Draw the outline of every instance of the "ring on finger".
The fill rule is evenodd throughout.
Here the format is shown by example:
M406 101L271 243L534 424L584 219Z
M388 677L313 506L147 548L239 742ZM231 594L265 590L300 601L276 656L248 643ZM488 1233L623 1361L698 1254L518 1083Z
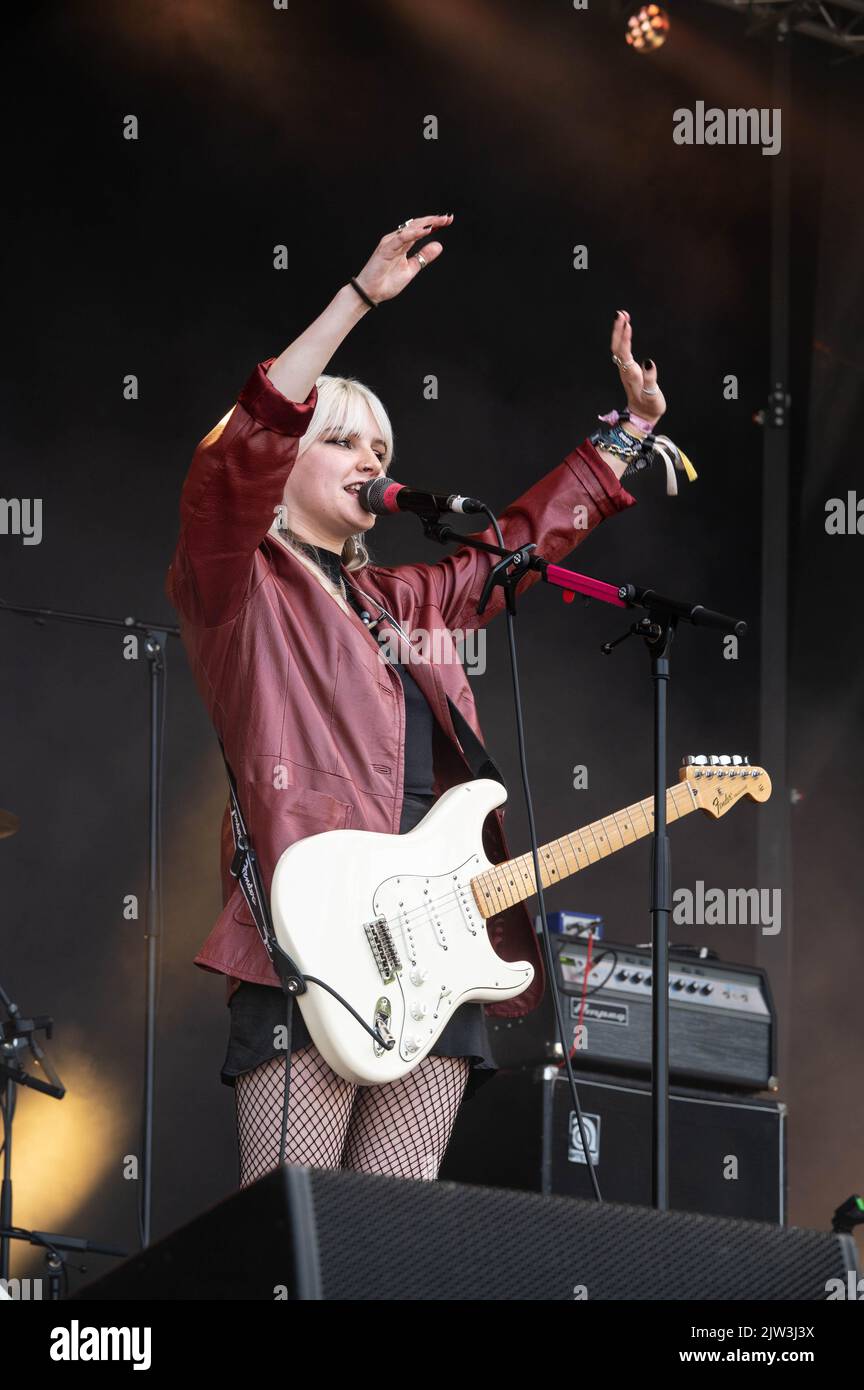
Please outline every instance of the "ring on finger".
M655 386L656 387L642 387L642 394L654 395L659 393L659 388Z
M427 267L427 262L421 252L416 253L416 259L420 265L421 269Z
M404 230L409 227L413 219L410 218L405 221L399 224L397 230L400 231Z

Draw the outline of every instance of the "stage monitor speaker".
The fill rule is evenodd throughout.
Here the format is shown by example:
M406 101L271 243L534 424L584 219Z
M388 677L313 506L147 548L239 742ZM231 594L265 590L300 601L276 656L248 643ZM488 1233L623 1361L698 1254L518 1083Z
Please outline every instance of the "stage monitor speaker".
M444 1179L589 1198L592 1190L566 1074L555 1065L515 1070L502 1070L461 1107L439 1175ZM781 1102L672 1087L670 1094L670 1205L675 1210L782 1224L786 1218L786 1108ZM652 1106L649 1083L576 1072L576 1082L591 1153L603 1197L612 1201L651 1205Z
M827 1300L832 1278L847 1284L847 1274L857 1269L854 1241L846 1236L620 1205L434 1181L424 1182L338 1170L288 1167L265 1177L84 1289L68 1301L169 1300L500 1301L645 1300Z

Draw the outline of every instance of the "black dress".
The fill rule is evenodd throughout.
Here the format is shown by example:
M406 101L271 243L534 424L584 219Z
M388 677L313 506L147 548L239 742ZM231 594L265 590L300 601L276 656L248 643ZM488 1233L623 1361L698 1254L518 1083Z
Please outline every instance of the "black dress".
M227 1052L220 1076L224 1083L233 1086L236 1077L283 1053L274 1045L275 1029L286 1023L286 1008L293 1008L291 1051L313 1044L300 1012L278 987L242 982L229 1001L231 1019ZM402 681L405 695L406 723L404 789L400 834L407 833L423 818L434 802L432 744L434 721L428 702L405 664L391 661ZM443 1030L430 1055L466 1057L472 1063L464 1098L470 1098L482 1084L491 1079L496 1069L491 1051L483 1004L477 1001L461 1006ZM314 556L337 585L340 580L340 556L319 548ZM349 588L348 599L360 610Z

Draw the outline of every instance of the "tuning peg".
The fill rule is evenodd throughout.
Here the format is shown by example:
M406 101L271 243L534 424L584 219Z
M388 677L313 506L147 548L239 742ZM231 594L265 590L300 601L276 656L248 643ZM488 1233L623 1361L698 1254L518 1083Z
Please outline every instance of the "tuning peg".
M707 760L705 755L688 755L682 760L682 764L685 768L692 769L698 769L695 773L696 778L701 778L703 775L701 768L706 764Z
M742 759L741 755L736 754L732 756L732 762L734 766L742 766Z
M716 766L720 764L720 759L718 755L709 755L709 761L711 766Z
M730 755L724 755L720 755L718 760L721 765L726 766L731 765L731 759Z

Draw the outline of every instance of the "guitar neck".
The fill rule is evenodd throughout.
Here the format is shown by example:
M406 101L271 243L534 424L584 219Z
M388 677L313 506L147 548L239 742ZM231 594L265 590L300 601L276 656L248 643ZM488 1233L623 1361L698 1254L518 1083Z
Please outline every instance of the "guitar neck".
M542 885L545 889L654 832L654 800L652 796L539 847L539 859ZM479 910L485 919L532 896L536 891L533 856L529 853L501 863L474 877L471 886ZM682 818L696 809L696 799L688 782L680 782L666 792L666 810L669 823Z

